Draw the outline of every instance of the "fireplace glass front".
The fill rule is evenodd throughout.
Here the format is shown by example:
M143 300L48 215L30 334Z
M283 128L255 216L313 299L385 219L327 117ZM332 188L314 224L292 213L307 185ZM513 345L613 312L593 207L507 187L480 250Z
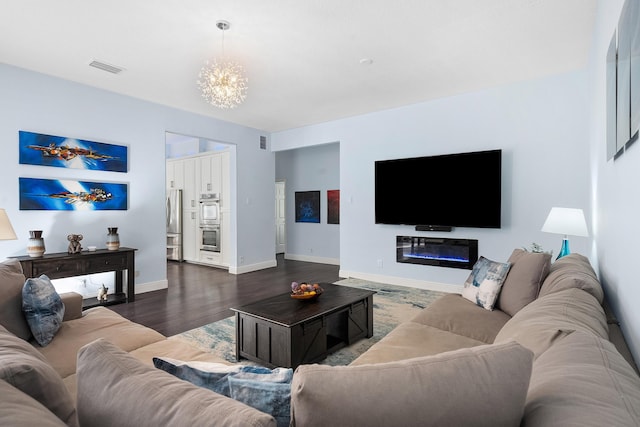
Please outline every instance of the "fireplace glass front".
M432 238L411 236L397 236L397 262L428 265L445 267L467 269L471 270L478 259L478 240L468 239Z

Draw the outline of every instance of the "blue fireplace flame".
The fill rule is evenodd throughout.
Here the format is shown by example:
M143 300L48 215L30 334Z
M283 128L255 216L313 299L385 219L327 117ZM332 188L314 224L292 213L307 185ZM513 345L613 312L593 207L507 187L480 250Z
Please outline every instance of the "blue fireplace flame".
M436 260L443 261L460 262L467 263L469 262L469 258L460 257L452 256L426 254L414 253L405 253L404 256L409 258L424 259Z

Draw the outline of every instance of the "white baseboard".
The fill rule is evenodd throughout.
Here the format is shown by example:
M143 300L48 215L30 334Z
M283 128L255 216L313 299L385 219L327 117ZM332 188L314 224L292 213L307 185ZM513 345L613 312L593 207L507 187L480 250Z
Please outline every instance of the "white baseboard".
M217 268L225 270L226 270L230 267L228 265L224 265L216 264L209 262L205 262L190 260L185 260L184 263L199 265L209 267Z
M159 281L143 283L142 284L136 283L135 286L135 294L139 294L168 288L168 280L164 279Z
M412 287L421 289L437 291L449 293L461 293L464 286L458 285L448 284L404 278L392 276L387 276L353 271L339 270L339 277L344 278L354 278L381 283L385 283L402 286Z
M287 259L298 261L312 262L317 263L333 265L340 265L340 260L336 258L319 257L315 256L304 255L285 253L284 258Z
M263 262L249 265L244 265L233 267L229 266L229 274L241 274L264 269L276 267L278 262L274 259L272 260Z

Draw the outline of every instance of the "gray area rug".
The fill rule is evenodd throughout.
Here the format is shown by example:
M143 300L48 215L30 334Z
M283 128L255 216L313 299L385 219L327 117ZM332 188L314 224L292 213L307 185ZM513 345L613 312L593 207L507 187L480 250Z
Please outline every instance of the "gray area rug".
M350 278L339 281L335 284L372 290L377 293L373 296L374 332L373 337L361 340L330 355L320 363L330 365L347 365L381 339L400 323L411 319L421 310L445 293L435 291L385 284ZM205 351L213 353L230 362L235 363L235 317L231 317L170 337L170 339L183 340ZM241 360L242 364L254 364L246 360Z

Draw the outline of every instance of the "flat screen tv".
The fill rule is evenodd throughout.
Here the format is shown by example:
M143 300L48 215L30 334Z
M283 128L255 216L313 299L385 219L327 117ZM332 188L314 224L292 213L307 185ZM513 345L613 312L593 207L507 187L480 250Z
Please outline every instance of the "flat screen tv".
M486 228L501 228L501 158L502 150L494 150L389 160L375 161L375 220L376 224Z

